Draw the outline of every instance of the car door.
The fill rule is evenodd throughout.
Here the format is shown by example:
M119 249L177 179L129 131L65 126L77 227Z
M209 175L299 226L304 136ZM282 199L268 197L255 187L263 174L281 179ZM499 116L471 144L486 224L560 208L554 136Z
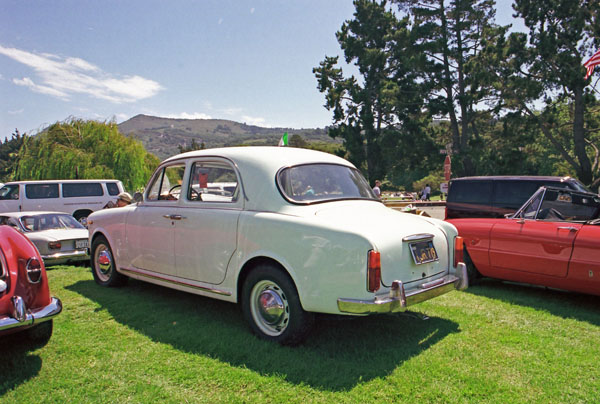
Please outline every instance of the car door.
M573 243L583 223L570 221L559 212L568 212L567 202L559 200L560 191L543 191L531 200L519 217L512 218L500 222L493 227L490 234L490 263L493 268L519 271L557 277L566 277L568 270L569 262L573 249Z
M186 192L182 192L182 198L178 213L182 219L176 223L176 230L174 234L175 262L178 276L186 279L214 284L219 284L224 280L229 262L237 247L237 231L238 221L243 205L242 191L236 171L229 161L213 158L195 160L190 169L186 184ZM221 185L226 183L229 190Z
M184 177L185 163L179 162L163 166L155 174L149 187L143 203L137 205L127 218L127 235L129 261L136 268L168 275L176 275L174 251L174 230L180 219L177 214L179 201L181 193L181 185Z

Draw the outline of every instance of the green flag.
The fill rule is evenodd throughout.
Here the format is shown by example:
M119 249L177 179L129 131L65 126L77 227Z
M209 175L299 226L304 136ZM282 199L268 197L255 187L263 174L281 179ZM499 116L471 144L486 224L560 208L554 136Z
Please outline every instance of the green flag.
M278 146L288 146L288 134L289 133L285 132L279 142Z

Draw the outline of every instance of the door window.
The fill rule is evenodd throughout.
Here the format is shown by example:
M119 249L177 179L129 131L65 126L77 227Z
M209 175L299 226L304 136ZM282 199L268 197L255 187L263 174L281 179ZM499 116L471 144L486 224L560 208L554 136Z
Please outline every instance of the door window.
M237 176L233 168L223 163L219 163L213 162L205 163L196 162L192 167L187 195L188 200L192 201L215 202L222 202L229 203L234 202L238 199L239 190Z
M171 201L175 201L179 200L181 193L181 188L184 176L185 168L185 164L183 163L164 166L155 176L147 194L147 201L154 201L162 200Z

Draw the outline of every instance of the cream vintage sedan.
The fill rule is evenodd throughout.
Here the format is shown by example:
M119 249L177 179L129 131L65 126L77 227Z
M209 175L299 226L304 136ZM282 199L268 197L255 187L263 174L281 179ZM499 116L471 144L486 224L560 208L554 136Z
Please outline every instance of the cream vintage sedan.
M89 216L92 269L96 283L105 286L118 286L130 277L188 292L241 304L244 315L254 333L265 339L292 345L301 342L309 331L315 313L350 315L402 312L412 305L467 285L466 267L462 261L462 242L454 226L442 221L399 212L386 207L376 198L364 177L350 162L336 156L311 150L283 147L236 147L189 152L166 159L152 176L140 201L126 207L98 211ZM221 182L228 187L214 187Z

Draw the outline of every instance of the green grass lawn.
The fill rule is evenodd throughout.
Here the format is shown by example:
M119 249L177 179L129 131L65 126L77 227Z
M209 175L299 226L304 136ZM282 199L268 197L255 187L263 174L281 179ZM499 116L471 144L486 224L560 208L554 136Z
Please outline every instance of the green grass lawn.
M450 403L454 402L501 403L597 403L600 395L600 298L487 281L464 292L453 292L417 306L415 310L428 316L427 320L408 315L371 317L346 320L335 317L320 317L305 344L295 348L283 347L259 340L250 334L238 306L131 280L126 287L109 289L96 286L88 268L64 266L48 271L52 293L63 301L64 311L55 321L53 337L45 347L33 349L14 339L4 340L0 349L0 402L5 403L255 403L321 402L326 403Z

